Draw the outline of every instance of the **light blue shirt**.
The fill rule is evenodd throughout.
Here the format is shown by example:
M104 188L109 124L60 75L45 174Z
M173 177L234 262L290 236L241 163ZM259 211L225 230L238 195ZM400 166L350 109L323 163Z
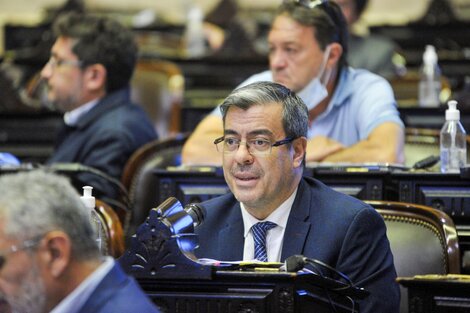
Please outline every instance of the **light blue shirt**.
M308 138L311 138L322 135L337 141L346 146L350 146L367 138L374 128L385 122L392 122L404 127L404 125L400 118L392 88L388 82L383 78L366 70L349 68L342 69L340 76L339 83L335 90L327 109L314 120L311 124L308 133ZM257 81L273 81L271 70L263 72L252 76L242 83L239 87L244 86ZM307 103L312 95L309 88L312 84L310 84L305 88L297 93L302 100ZM219 108L215 108L211 114L221 115Z
M89 276L76 288L53 309L50 313L74 313L79 312L88 299L91 297L93 292L108 273L112 270L115 260L111 257L106 257L104 262Z

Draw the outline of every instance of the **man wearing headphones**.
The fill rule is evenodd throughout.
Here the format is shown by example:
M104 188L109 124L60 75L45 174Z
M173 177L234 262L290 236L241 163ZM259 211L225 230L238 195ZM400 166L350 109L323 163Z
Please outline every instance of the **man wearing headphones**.
M399 117L392 89L385 79L367 71L349 68L346 63L348 34L347 25L340 9L336 3L325 0L301 1L303 0L284 2L278 9L268 37L270 70L254 75L244 82L242 86L257 81L273 81L284 85L297 93L307 105L309 112L309 126L306 162L356 162L403 163L404 126ZM215 150L212 144L213 139L223 135L222 118L217 108L200 123L183 148L183 164L220 165L222 160Z

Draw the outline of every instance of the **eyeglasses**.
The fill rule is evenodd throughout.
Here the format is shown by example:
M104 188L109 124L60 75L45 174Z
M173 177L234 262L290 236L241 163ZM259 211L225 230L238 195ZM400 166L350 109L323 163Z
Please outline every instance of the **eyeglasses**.
M292 2L297 3L304 6L312 9L317 6L320 5L324 4L326 5L328 1L328 0L291 0Z
M10 246L9 248L4 250L5 251L0 251L0 270L2 269L6 262L6 260L7 256L20 251L33 248L40 242L43 237L44 236L39 236L37 237L32 239L26 240L19 244Z
M244 141L237 138L231 137L223 136L214 140L214 144L216 145L217 151L222 152L225 154L231 154L236 152L241 144L243 143L246 145L248 152L252 155L268 155L272 152L272 147L277 147L291 142L297 138L290 137L277 141L273 143L267 139L261 138L255 138Z
M83 64L83 62L79 60L67 60L59 59L53 56L51 56L46 64L50 66L52 70L54 70L59 67L68 65L69 66L74 66L81 67Z
M336 2L333 3L331 0L285 0L284 3L294 3L309 9L319 8L328 15L337 30L336 39L334 40L340 43L344 48L344 43L345 39L344 35L340 29L346 28L346 24L343 15ZM335 10L335 6L339 8Z

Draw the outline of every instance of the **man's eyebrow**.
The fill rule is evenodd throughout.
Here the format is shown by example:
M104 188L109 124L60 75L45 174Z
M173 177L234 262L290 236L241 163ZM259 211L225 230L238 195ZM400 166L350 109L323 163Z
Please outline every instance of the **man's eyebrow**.
M224 136L227 135L238 135L238 132L235 131L231 129L224 129Z
M257 129L259 130L254 130L249 132L248 135L251 136L261 135L272 136L274 135L273 132L267 129ZM238 135L239 133L234 130L230 129L225 129L224 131L224 135Z
M273 134L270 130L266 129L258 129L260 130L256 130L249 132L249 135L262 135L273 136Z

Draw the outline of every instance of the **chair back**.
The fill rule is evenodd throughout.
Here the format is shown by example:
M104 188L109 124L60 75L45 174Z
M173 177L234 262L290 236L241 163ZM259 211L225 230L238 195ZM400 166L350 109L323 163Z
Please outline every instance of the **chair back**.
M430 156L440 156L440 131L436 129L416 128L408 128L408 126L405 130L405 143L404 147L405 157L405 165L412 167L415 163L424 159ZM438 166L436 164L436 169Z
M184 143L189 135L187 134L181 134L154 141L143 146L133 153L127 162L123 172L121 181L128 191L132 209L131 215L128 227L125 232L127 236L134 234L137 227L145 221L151 208L157 207L160 203L154 203L154 188L156 188L156 181L153 174L153 170L157 168L165 168L169 166L176 166L181 164L181 151Z
M405 144L404 148L405 156L405 165L412 167L417 162L431 156L440 156L440 130L436 129L422 128L415 128L407 127L405 131ZM467 143L467 164L470 160L470 135L467 135L466 139ZM439 163L430 169L439 171Z
M98 199L96 201L95 209L100 219L102 227L102 232L105 237L105 254L117 258L123 254L125 250L124 234L123 230L122 225L116 213L110 205Z
M180 131L181 127L180 123L181 107L183 99L184 85L184 77L180 68L174 62L152 59L140 59L137 64L131 82L131 96L133 101L142 106L154 124L156 130L160 138L165 138Z
M422 205L398 202L384 201L365 201L376 209L382 216L385 222L397 273L401 277L411 277L415 275L460 273L460 256L455 225L447 214L434 208ZM400 313L408 313L408 296L405 289L400 286L401 294Z

